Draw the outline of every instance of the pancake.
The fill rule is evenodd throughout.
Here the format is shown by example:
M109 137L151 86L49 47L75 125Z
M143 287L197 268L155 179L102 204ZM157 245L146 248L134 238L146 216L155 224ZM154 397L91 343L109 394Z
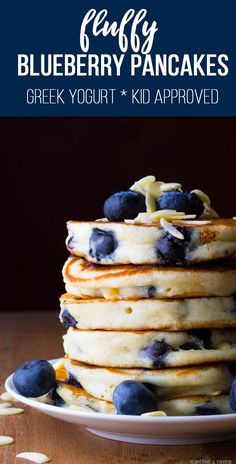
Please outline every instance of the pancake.
M64 402L63 407L70 407L74 406L79 409L83 411L92 412L107 413L116 414L116 410L112 402L109 402L95 398L88 394L83 388L74 386L67 383L60 383L57 389L57 394L61 397Z
M162 411L169 416L175 416L202 415L225 414L229 414L233 412L230 408L228 399L228 395L220 395L216 396L193 396L181 398L177 398L170 400L162 400L158 402L158 410ZM83 388L77 387L64 383L60 383L57 389L57 393L64 400L64 407L76 408L82 411L103 413L116 414L116 409L113 403L103 400L95 398L88 394Z
M90 366L70 360L67 356L64 361L65 367L68 373L92 396L112 402L112 395L117 385L126 380L135 380L141 382L149 383L153 385L157 398L169 399L194 395L213 395L217 392L228 393L233 379L233 377L227 365L223 364L196 367L180 368L173 368L158 370L105 368Z
M83 331L76 329L70 328L64 337L64 350L69 358L88 364L98 366L126 368L140 368L161 369L165 367L173 367L197 365L207 363L229 361L236 361L236 329L220 330L212 330L202 329L189 332L163 332L151 331L139 332L87 331Z
M65 293L60 299L61 305L60 320L64 326L90 330L100 329L105 330L165 330L172 331L185 330L197 328L225 328L236 327L236 301L234 297L189 298L176 300L152 299L129 300L128 304L123 300L85 299L79 299Z
M171 230L161 227L160 223L154 224L130 224L123 222L111 222L107 221L83 222L70 221L67 223L68 233L66 244L69 251L73 255L86 258L90 262L107 265L128 264L162 264L183 265L236 256L236 221L232 219L212 219L207 221L176 221L172 222L177 231L182 234L182 239L172 235ZM170 258L166 243L166 238L171 241L171 247L177 250Z
M149 266L136 266L132 265L120 266L101 266L92 264L81 258L69 257L63 268L63 274L66 290L69 294L82 298L98 298L103 297L107 299L111 299L148 298L152 297L161 298L175 298L217 296L230 296L236 292L236 261L231 262L220 266L204 265L186 268Z

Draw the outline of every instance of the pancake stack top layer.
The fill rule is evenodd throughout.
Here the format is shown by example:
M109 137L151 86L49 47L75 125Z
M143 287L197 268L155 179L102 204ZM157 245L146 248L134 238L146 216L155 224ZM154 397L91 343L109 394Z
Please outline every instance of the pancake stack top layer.
M233 259L236 253L236 221L220 219L211 206L210 199L201 191L183 192L180 184L157 182L153 176L148 176L135 183L128 191L116 193L107 199L104 205L105 218L94 222L68 222L67 246L71 254L62 270L67 293L61 297L60 321L69 329L64 337L65 361L65 371L59 385L58 393L66 404L92 411L131 414L140 414L152 410L144 404L125 409L122 405L128 398L127 388L133 389L136 382L149 387L149 394L155 398L156 408L173 415L232 413L227 397L233 380L232 365L236 358L236 265Z

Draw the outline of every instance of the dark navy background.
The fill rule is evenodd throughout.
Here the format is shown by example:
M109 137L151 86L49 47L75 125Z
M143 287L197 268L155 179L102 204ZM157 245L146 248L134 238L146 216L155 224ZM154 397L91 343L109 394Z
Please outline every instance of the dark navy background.
M43 115L100 116L181 115L236 115L235 81L236 71L236 55L235 24L236 0L221 1L217 0L180 1L166 0L146 0L138 1L122 0L112 2L108 0L70 0L66 2L57 0L45 0L30 2L25 0L19 1L6 0L1 6L0 34L1 62L0 116ZM224 77L129 77L129 67L123 64L121 77L41 77L17 77L17 53L47 54L52 53L82 53L79 41L80 26L84 15L91 7L98 11L104 8L109 10L108 18L112 21L119 20L129 8L147 9L149 21L157 20L159 29L156 34L152 53L200 54L205 53L228 54L229 75ZM128 95L124 97L120 96L116 105L81 105L75 104L59 105L29 105L26 101L26 92L27 88L112 88L128 90ZM130 88L148 88L152 89L163 88L219 88L220 101L218 105L159 105L130 105L129 100L129 92ZM121 53L117 44L117 38L103 37L90 37L90 53ZM123 63L130 61L128 55Z

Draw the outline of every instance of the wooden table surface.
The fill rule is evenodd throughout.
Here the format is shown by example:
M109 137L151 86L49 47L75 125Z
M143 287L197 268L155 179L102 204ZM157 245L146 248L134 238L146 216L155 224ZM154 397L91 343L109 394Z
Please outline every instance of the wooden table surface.
M25 410L23 414L15 416L0 417L0 435L10 435L16 440L14 444L0 447L0 464L27 463L21 459L14 459L17 453L25 451L33 451L45 453L50 457L52 463L61 464L114 464L145 463L172 464L177 463L200 464L230 464L236 462L236 440L217 444L182 446L149 446L129 444L107 440L94 436L82 428L52 418L27 407L23 406ZM0 392L4 390L4 380L19 364L29 359L47 359L59 357L63 354L61 337L64 331L58 320L58 313L54 312L8 313L0 312Z

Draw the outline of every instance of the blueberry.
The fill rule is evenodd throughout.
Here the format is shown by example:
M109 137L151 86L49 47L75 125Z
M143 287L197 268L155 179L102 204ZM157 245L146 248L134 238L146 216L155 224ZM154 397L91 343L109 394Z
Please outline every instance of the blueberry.
M177 238L169 234L167 234L157 242L156 252L160 260L161 264L166 265L181 266L186 264L185 255L185 241Z
M151 286L149 287L148 288L148 298L155 298L156 294L156 287L152 286Z
M66 384L67 383L73 386L81 388L81 385L79 381L70 373L68 373L68 379L66 380Z
M43 360L31 360L19 366L16 370L13 377L13 381L16 388L21 395L28 397L38 397L43 395L49 392L56 384L56 380L55 371L51 364L47 361Z
M117 242L114 236L113 232L109 231L102 230L97 228L95 228L92 232L90 240L90 251L89 249L90 256L97 259L99 262L102 258L111 257L113 253L117 247Z
M106 218L110 221L120 222L126 219L133 219L141 212L146 212L145 196L140 193L130 190L124 191L118 192L112 195L105 201L104 206L104 214Z
M193 341L199 346L199 349L203 349L201 348L208 349L212 349L211 330L207 329L193 329L188 331L188 333L193 337Z
M236 363L234 362L229 362L228 364L228 368L230 373L233 377L236 377Z
M187 213L189 210L189 203L188 194L184 192L176 191L170 191L168 192L164 192L157 200L157 208L158 210L165 209L169 209Z
M212 415L221 414L221 411L215 406L211 404L211 401L207 401L201 405L197 406L196 409L196 414L199 415Z
M180 349L187 350L193 349L195 350L208 349L212 349L211 331L208 329L193 329L188 331L189 335L191 335L192 339L192 341L184 343L184 344L179 347Z
M172 351L172 347L164 341L165 340L159 341L155 340L150 346L148 346L141 350L141 355L150 359L153 363L153 367L159 369L163 367L165 363L164 360L166 355L171 351Z
M186 214L196 214L196 217L200 217L204 210L204 206L201 200L195 193L191 193L176 191L172 191L168 192L164 192L157 200L157 210L164 209L170 209L185 213Z
M151 390L143 384L136 381L128 380L119 384L116 388L113 394L113 402L116 408L118 414L133 415L140 415L144 413L153 411L157 410L157 402L155 397Z
M76 243L74 235L71 233L70 233L66 240L66 245L69 251L74 249L76 245Z
M195 342L187 342L183 344L179 347L179 348L183 350L192 350L190 349L198 350L200 349L199 345Z
M236 411L236 379L232 382L229 398L229 403L231 408L235 413Z
M48 395L52 402L54 406L56 406L60 407L64 406L65 402L62 398L58 395L57 390L56 388L53 388L49 393Z
M62 322L63 326L68 327L77 327L77 322L74 318L70 313L66 307L63 311L61 318L62 318Z
M196 214L196 216L197 218L201 216L203 214L204 210L204 206L202 200L193 192L192 192L188 194L189 206L189 210L188 214Z

